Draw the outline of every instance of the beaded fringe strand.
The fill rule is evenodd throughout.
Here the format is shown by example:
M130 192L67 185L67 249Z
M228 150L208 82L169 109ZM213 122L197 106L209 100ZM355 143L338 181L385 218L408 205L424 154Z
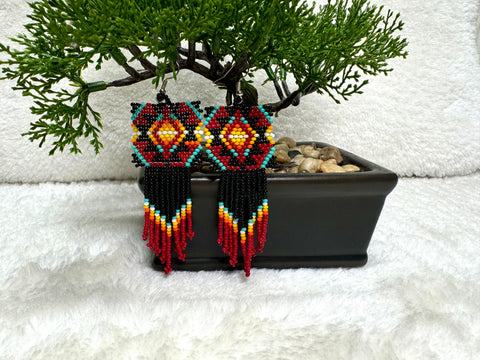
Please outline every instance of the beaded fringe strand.
M266 185L266 174L264 169L254 169L256 170L226 171L222 174L219 187L218 218L218 243L230 258L230 263L234 268L238 261L238 244L240 243L241 250L243 257L244 269L246 277L250 275L252 259L257 252L262 252L265 243L268 220L268 203Z
M190 172L188 168L180 167L147 167L145 171L144 204L144 221L143 240L147 241L147 245L160 259L165 266L164 271L168 274L172 269L172 245L180 260L185 261L185 251L187 244L187 238L192 239L194 235L192 228L192 202L190 192Z

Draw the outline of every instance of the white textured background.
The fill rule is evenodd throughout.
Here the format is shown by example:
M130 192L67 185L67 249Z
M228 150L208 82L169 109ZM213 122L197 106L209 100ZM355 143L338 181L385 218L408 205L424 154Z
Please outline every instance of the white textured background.
M300 140L317 140L337 145L389 168L401 175L410 176L437 176L469 174L480 168L480 71L476 41L478 1L473 0L451 1L414 1L386 0L377 2L400 12L405 23L404 35L409 39L409 57L405 60L398 59L393 62L394 70L389 76L372 78L363 95L357 95L339 106L327 97L313 94L304 98L300 107L281 111L276 131L279 136L288 135ZM112 89L92 95L93 107L103 114L104 131L102 137L105 148L98 157L85 141L82 156L76 156L66 153L48 157L48 146L40 150L19 135L27 130L34 117L29 113L30 99L10 89L11 83L4 81L0 83L0 160L3 166L0 180L9 182L64 181L95 179L134 179L137 170L130 164L130 142L129 103L133 101L155 101L155 90L147 79L142 83L124 88ZM205 106L224 102L224 93L199 76L186 71L180 73L178 83L169 82L168 93L174 101L200 99ZM0 31L0 42L22 31L27 7L23 1L3 0L0 4L0 16L3 21ZM90 73L85 76L91 80L110 80L126 77L123 69L113 64L99 75ZM261 102L276 101L276 95L271 85L260 89ZM258 83L264 80L261 73Z
M155 92L147 82L126 88L110 90L93 98L96 108L103 113L105 128L103 135L104 151L97 158L86 145L82 156L60 155L48 157L48 148L40 150L19 136L33 119L29 112L29 100L10 90L11 83L0 81L0 182L16 182L0 185L0 360L35 359L169 359L349 360L434 359L477 360L480 353L480 171L480 135L479 4L477 0L438 1L384 0L383 4L400 12L406 24L404 34L408 37L410 54L406 61L397 61L392 75L373 79L364 94L338 106L329 99L312 94L302 100L301 108L283 110L277 122L279 135L290 135L300 140L318 140L335 144L394 170L403 177L386 202L370 244L368 265L355 269L254 270L248 280L239 272L172 272L168 277L150 268L151 254L139 237L142 224L141 195L133 181L98 181L59 183L22 184L18 182L67 181L109 179L135 179L136 171L130 162L129 102L154 100ZM177 84L168 84L169 95L176 101L201 98L205 106L223 101L223 94L210 84L189 73L182 73ZM0 2L0 42L20 32L27 8L22 0L4 0ZM111 80L125 75L114 68L103 72L102 79ZM259 91L265 102L276 100L273 90L269 87Z

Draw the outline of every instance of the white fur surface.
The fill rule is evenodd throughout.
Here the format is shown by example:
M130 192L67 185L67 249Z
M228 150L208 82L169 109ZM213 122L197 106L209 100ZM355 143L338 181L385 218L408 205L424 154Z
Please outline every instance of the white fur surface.
M142 224L141 195L133 182L92 182L68 184L0 185L0 194L3 204L0 210L1 245L0 252L0 358L5 360L38 359L222 359L349 359L417 359L474 360L480 352L480 258L478 242L480 233L479 195L480 173L468 176L439 179L402 179L387 200L369 249L369 263L363 268L349 269L253 270L250 278L245 278L242 272L174 272L167 276L150 268L151 255L139 236Z
M300 107L282 111L277 121L276 134L293 136L298 140L315 140L327 142L344 148L389 168L404 176L440 176L470 174L480 168L480 68L476 42L478 38L477 28L479 5L478 0L451 0L428 1L377 0L376 2L400 12L405 23L404 34L409 41L407 60L393 61L394 71L387 77L380 76L371 80L363 95L355 96L349 101L337 106L326 96L312 95L304 98ZM112 89L92 96L93 107L103 114L104 130L102 137L105 148L99 156L95 156L86 141L82 147L84 154L78 157L67 153L48 157L48 146L41 150L20 135L35 118L29 113L30 100L11 90L12 82L4 81L0 83L0 159L2 166L0 182L70 181L94 179L133 179L137 172L130 162L130 148L129 103L133 101L155 101L155 91L148 81L121 89ZM181 72L177 84L169 83L168 92L173 101L200 99L204 106L224 103L224 94L202 78L187 72ZM3 0L0 5L0 41L9 43L8 38L22 31L22 25L26 20L27 7L23 1ZM92 80L112 80L126 76L117 66L109 66L99 75L88 73L85 78ZM261 102L271 102L277 99L271 85L259 90ZM260 76L257 85L264 79Z

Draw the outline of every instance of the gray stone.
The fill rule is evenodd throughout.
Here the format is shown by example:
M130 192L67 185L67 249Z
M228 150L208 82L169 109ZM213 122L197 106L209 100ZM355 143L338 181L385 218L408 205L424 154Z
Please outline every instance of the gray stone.
M340 163L344 160L343 159L338 148L332 146L328 146L320 149L320 154L319 158L323 160L335 159L338 165Z
M291 159L293 159L298 155L302 155L302 153L300 151L296 150L292 150L288 151L288 154Z

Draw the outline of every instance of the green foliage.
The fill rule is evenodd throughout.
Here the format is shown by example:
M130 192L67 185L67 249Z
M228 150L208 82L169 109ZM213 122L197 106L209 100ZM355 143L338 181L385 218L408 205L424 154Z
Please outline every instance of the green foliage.
M14 48L0 44L0 51L8 54L8 59L3 62L3 78L15 79L17 83L14 88L33 98L35 104L31 109L39 118L25 135L31 140L40 140L40 147L50 135L55 138L51 154L66 147L75 153L80 152L76 140L82 136L89 137L97 153L102 146L98 138L102 127L99 114L88 105L89 94L114 86L124 86L150 78L156 87L170 71L175 76L181 69L191 69L230 91L239 78L259 70L266 71L270 81L284 81L287 75L292 73L298 87L294 94L277 105L279 110L291 104L292 97L313 92L326 93L337 102L361 91L368 79L361 79L361 74L372 75L391 72L386 60L396 57L405 57L406 40L396 35L403 25L398 15L370 4L367 0L343 0L329 1L317 8L299 0L269 0L255 1L233 0L40 0L29 3L32 10L26 32L13 39L19 46ZM128 78L110 82L85 83L81 73L88 67L101 68L103 63L112 58L128 72ZM256 97L256 90L245 81L241 87ZM133 66L140 62L144 70L136 70ZM203 49L195 51L192 45L201 44ZM189 49L181 48L187 41L190 45Z

